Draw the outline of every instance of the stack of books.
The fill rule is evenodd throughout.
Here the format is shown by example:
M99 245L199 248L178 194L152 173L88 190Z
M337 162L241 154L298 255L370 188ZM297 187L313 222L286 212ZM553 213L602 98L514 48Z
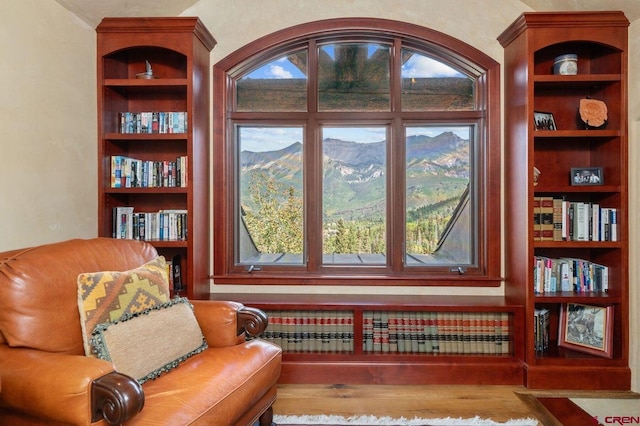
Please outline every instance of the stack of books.
M410 353L472 354L510 354L511 328L509 313L505 312L409 312L364 311L363 316L363 352L368 353L389 353L393 354Z
M170 160L160 161L145 161L130 157L124 156L111 156L111 178L110 180L112 188L142 188L165 187L186 187L188 182L187 173L188 157L184 156L177 157L175 161Z
M533 283L534 285L534 292L538 294L558 292L558 291L583 293L592 292L607 292L609 287L609 268L604 265L578 258L552 258L544 256L534 256L534 263L533 267L534 275Z
M541 352L546 351L549 347L550 316L550 312L547 308L534 309L534 336L535 348L536 352Z
M171 133L186 133L188 129L187 118L187 112L127 112L118 113L119 133L156 133L160 134Z
M354 334L353 311L294 310L274 310L266 312L269 318L269 326L261 337L280 346L284 352L340 353L352 353L354 349Z
M602 207L599 203L583 202L575 202L557 198L543 196L534 198L533 215L534 240L541 241L618 241L617 209Z
M135 212L133 207L125 206L121 206L113 208L113 228L112 237L119 239L130 239L152 241L182 241L187 239L187 219L188 215L187 210L162 210L155 212Z

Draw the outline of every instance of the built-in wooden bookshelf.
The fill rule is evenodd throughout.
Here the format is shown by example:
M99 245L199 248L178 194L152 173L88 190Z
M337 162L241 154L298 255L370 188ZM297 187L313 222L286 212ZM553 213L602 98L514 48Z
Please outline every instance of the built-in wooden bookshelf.
M99 237L140 238L151 242L168 261L178 260L185 289L180 293L192 298L205 298L209 291L209 142L210 52L215 44L214 38L197 18L179 17L175 18L105 18L97 28L98 136L99 211L98 216ZM133 207L133 215L114 215L117 207ZM118 161L125 168L116 173Z
M629 22L621 12L601 12L585 13L562 12L558 13L524 13L497 38L504 47L505 104L506 262L506 294L509 299L525 306L525 355L526 385L531 388L598 389L630 389L629 348L628 264L627 107L627 33ZM538 197L556 198L615 209L617 220L617 239L540 238L536 233L534 219ZM561 311L568 303L610 308L613 312L607 332L612 333L611 358L583 351L589 344L568 348L557 343L562 339L558 329L567 323L561 321ZM536 257L559 258L577 258L607 267L608 290L584 291L560 288L540 290L534 277ZM608 119L603 127L588 128L579 117L580 100L587 98L603 101L608 108ZM571 185L571 168L602 168L604 185ZM536 311L548 311L548 348L536 351ZM564 54L577 54L577 72L569 74L554 73L554 60ZM534 112L552 113L556 129L536 130ZM534 183L534 167L541 172Z
M465 296L331 295L263 294L211 294L212 298L222 300L230 299L265 310L269 316L270 326L262 337L282 346L284 351L280 383L419 384L523 384L522 361L524 342L524 319L522 306L507 304L503 297ZM395 342L392 337L396 327Z

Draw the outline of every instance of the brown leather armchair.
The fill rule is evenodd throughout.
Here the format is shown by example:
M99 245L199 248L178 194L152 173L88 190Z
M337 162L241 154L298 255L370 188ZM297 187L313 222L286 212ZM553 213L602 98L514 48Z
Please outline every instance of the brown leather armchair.
M132 269L154 258L158 254L151 245L135 241L98 238L87 240L75 240L0 253L0 411L0 424L60 424L87 425L91 424L174 425L204 424L209 425L249 425L259 421L261 425L271 425L273 403L276 397L276 383L280 374L281 348L259 339L246 340L245 333L257 336L267 325L266 315L261 311L233 302L192 300L195 315L210 348L179 364L177 368L141 385L131 377L118 373L111 362L85 356L77 302L77 275L82 272Z

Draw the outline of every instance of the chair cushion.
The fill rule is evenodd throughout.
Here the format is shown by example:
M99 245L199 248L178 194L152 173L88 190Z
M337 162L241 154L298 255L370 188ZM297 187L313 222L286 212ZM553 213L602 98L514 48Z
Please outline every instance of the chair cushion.
M98 357L112 362L118 372L129 375L142 383L174 368L193 355L203 351L208 347L198 323L193 312L193 308L186 298L177 298L172 301L146 310L142 312L125 316L119 320L99 324L92 335L91 343L95 348Z
M78 305L82 329L85 354L91 356L95 354L90 342L91 335L98 324L119 320L129 315L145 311L153 307L162 305L170 301L170 296L168 275L164 256L159 256L151 261L137 268L122 272L114 271L89 272L79 274L77 279L78 291Z
M239 421L243 412L260 406L260 401L269 388L275 387L281 371L281 349L277 346L261 339L255 339L241 344L225 347L210 347L201 353L187 360L174 370L156 380L150 380L143 384L145 396L145 408L129 422L131 426L190 425L215 425L220 426L246 424Z

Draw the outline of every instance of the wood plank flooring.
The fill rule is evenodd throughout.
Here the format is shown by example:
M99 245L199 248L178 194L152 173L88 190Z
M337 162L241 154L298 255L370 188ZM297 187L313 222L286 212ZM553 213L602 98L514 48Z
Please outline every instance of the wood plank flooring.
M374 385L312 385L285 384L279 385L278 398L274 406L274 413L282 415L298 415L331 414L344 416L361 415L370 415L412 418L416 417L429 418L452 417L470 418L478 416L500 422L515 418L535 418L543 426L590 425L597 424L590 415L569 400L568 396L576 397L593 395L593 392L572 392L570 395L559 391L530 391L521 386L457 386L435 385L416 386ZM603 397L616 397L606 393Z

